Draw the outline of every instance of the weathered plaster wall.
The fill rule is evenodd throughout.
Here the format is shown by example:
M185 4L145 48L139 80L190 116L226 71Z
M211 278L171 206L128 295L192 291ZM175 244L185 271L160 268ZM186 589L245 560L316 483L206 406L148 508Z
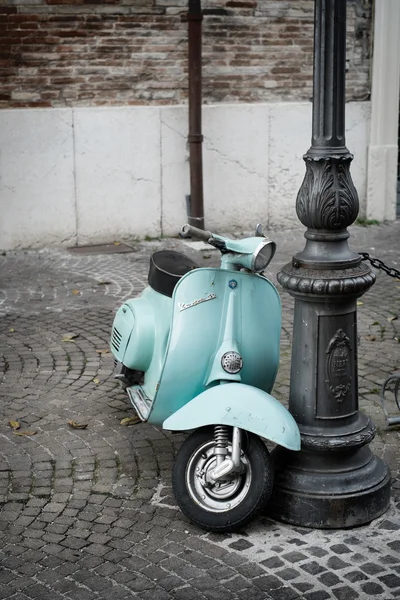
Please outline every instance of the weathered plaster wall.
M185 195L189 193L189 173L187 145L187 108L183 106L169 107L122 107L0 110L0 249L58 244L69 245L127 239L137 236L176 235L186 218ZM204 107L204 178L206 227L219 231L251 229L258 221L272 229L299 225L295 212L295 198L305 172L302 156L310 145L311 119L311 103L290 103L214 105ZM365 205L370 102L347 104L347 145L355 156L352 173L364 209Z

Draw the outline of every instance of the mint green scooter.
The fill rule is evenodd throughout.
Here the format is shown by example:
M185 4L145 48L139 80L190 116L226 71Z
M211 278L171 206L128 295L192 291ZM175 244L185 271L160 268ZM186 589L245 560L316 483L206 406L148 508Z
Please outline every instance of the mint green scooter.
M139 297L125 302L116 313L111 334L111 350L116 360L116 376L125 386L131 402L142 420L170 431L192 431L178 451L172 473L173 490L179 507L194 523L207 530L223 532L238 529L261 513L271 496L273 483L273 469L269 453L262 439L269 440L291 450L300 450L300 437L298 427L290 413L270 393L278 370L281 320L281 303L275 287L261 274L273 257L276 246L257 229L256 236L240 240L233 240L185 225L181 234L204 240L221 251L221 268L199 268L189 257L174 251L158 251L151 256L148 286Z

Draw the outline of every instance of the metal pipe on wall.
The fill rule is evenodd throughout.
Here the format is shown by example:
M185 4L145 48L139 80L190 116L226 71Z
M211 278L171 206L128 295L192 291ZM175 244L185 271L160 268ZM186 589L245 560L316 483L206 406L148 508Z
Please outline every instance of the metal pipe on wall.
M188 38L189 106L189 132L188 136L190 175L190 196L187 197L188 221L190 225L204 229L203 177L202 150L203 137L202 132L202 19L201 0L189 0L188 21Z

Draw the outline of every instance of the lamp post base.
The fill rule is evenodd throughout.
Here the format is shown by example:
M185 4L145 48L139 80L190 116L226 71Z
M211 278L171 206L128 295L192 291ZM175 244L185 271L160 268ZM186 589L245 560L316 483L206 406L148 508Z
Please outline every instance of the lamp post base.
M372 453L367 445L354 451L336 451L318 454L308 452L294 453L278 446L272 453L276 469L276 477L273 495L268 508L268 516L283 522L304 527L325 529L348 528L366 524L380 516L388 509L390 500L390 472L386 464Z

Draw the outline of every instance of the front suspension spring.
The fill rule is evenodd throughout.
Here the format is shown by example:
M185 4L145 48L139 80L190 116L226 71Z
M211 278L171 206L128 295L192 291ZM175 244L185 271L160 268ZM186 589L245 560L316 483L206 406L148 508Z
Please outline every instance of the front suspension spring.
M229 426L217 425L214 428L214 433L215 447L218 448L227 448L229 441Z

